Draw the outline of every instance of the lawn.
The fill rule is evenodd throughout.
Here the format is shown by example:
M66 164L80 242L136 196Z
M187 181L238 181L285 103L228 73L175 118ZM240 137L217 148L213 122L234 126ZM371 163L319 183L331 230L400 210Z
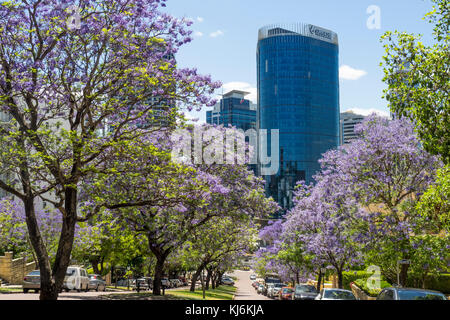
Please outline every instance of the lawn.
M22 288L14 288L0 287L0 294L3 293L18 293L23 292Z
M203 300L203 294L201 289L199 289L194 292L190 292L189 290L174 290L166 291L166 296L155 296L149 292L143 292L139 293L135 292L131 293L121 293L105 295L101 297L101 299L108 300ZM205 300L232 300L236 291L236 287L226 286L221 286L213 290L214 289L206 290L205 295Z
M236 291L236 287L232 286L220 286L215 289L206 290L205 295L206 300L232 300ZM194 292L187 290L179 290L170 292L170 294L187 300L187 299L192 300L190 299L197 300L203 300L203 293L201 289L199 289Z

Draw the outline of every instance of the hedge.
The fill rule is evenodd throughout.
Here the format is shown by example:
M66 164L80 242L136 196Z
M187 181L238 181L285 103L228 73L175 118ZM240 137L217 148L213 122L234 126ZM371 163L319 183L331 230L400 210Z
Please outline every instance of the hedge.
M425 288L427 289L439 291L445 294L450 294L450 274L439 274L441 275L433 276L428 276L426 279L425 284ZM409 277L407 285L410 287L422 288L422 281L418 279L413 277Z
M381 290L388 287L391 287L392 285L386 281L380 281L380 285L381 289L372 289L368 288L367 283L367 279L358 279L354 281L355 285L359 287L361 289L368 295L372 297L377 297Z
M359 279L363 279L367 280L373 273L369 273L365 271L346 271L348 272L343 272L343 288L349 290L351 290L350 285L350 283L354 282Z

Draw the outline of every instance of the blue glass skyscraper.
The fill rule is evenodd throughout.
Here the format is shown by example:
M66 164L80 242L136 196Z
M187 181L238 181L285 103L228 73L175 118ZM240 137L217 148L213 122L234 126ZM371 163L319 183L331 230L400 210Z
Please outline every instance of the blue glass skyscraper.
M324 152L339 146L339 50L337 33L310 24L295 24L293 25L273 25L260 28L257 50L258 110L258 128L268 130L279 129L280 138L279 153L280 168L277 175L265 177L267 195L273 197L285 210L293 206L293 192L298 181L304 180L308 183L312 182L314 174L321 168L318 162Z

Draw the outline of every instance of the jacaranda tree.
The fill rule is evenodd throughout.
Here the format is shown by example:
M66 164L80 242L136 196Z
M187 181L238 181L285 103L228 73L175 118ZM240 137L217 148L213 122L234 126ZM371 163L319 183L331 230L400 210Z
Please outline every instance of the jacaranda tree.
M158 10L165 0L101 0L97 1L55 0L14 0L0 3L0 107L12 120L0 125L0 154L2 177L0 187L22 201L24 206L29 237L37 257L41 274L41 299L57 299L70 259L78 215L77 210L80 186L85 176L94 174L98 165L114 152L141 137L145 131L150 132L157 130L156 122L169 127L174 124L175 117L157 118L173 105L193 107L215 103L207 97L219 85L211 82L209 77L199 76L195 69L177 69L175 58L178 48L191 40L190 33L186 28L191 22L176 19ZM51 264L37 221L34 203L39 196L58 209L63 220L55 262Z

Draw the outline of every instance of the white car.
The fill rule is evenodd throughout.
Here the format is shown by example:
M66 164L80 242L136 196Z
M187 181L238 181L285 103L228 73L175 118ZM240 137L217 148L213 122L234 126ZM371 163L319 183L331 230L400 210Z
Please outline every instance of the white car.
M65 291L76 290L79 292L83 290L85 291L89 291L89 278L86 270L83 268L75 266L69 266L67 269L65 278L64 279L63 288Z
M273 293L274 283L270 283L268 284L267 285L267 297L272 298L273 298Z
M342 289L328 288L324 288L326 289L322 289L318 296L314 299L317 300L357 300L352 291Z

